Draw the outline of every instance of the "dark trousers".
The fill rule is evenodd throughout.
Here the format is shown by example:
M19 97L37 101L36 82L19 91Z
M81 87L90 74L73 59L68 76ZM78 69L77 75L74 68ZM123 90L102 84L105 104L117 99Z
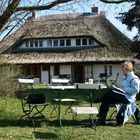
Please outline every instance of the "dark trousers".
M103 121L105 121L107 113L109 110L109 105L122 103L125 104L129 104L130 103L126 97L125 96L125 95L115 93L111 90L109 91L108 91L102 99L102 100L99 112L99 119Z

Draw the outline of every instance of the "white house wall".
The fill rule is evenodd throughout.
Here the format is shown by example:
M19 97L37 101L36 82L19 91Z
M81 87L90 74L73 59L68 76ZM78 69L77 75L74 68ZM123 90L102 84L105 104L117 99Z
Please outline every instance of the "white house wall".
M100 64L102 65L98 64L94 64L96 65L93 65L93 79L96 80L100 80L99 75L100 73L104 73L104 65Z
M67 74L71 75L71 65L60 65L60 74Z
M119 77L118 80L119 82L122 75L121 69L121 65L119 64L95 64L93 66L93 79L96 80L100 80L99 75L100 73L104 73L104 66L107 65L109 67L111 65L112 65L112 77L111 75L108 79L108 82L110 82L110 80L115 80L117 75L117 73L119 73Z
M66 74L71 75L71 65L60 65L60 75ZM50 67L50 79L51 77L50 81L52 78L57 78L59 76L54 76L54 66L52 64Z
M117 65L112 65L113 67L112 66L113 70L113 76L110 78L115 79L117 74L118 72L119 74L118 82L119 81L120 81L122 76L121 65L119 64L115 64Z

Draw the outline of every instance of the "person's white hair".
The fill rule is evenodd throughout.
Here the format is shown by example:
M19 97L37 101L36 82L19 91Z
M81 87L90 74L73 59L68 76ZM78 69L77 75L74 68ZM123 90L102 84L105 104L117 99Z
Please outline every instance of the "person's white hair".
M122 68L124 68L128 71L130 72L133 71L133 65L131 61L126 61L122 64Z

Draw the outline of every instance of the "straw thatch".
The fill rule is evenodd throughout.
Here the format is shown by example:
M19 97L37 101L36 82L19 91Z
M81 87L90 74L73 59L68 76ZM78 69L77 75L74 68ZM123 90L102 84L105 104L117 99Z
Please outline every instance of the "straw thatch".
M132 60L135 54L131 53L130 46L132 42L124 35L113 25L103 16L84 15L76 14L71 14L69 15L58 15L41 17L34 20L29 21L22 27L8 37L4 41L0 43L0 49L1 57L0 55L1 62L8 63L55 63L76 62L84 62L107 61L117 61ZM31 39L35 39L39 38L42 39L46 38L75 37L81 36L88 36L93 38L100 43L100 47L87 47L77 49L73 49L69 48L68 50L63 50L62 48L58 51L50 50L46 48L39 51L34 49L28 50L18 48L24 40Z

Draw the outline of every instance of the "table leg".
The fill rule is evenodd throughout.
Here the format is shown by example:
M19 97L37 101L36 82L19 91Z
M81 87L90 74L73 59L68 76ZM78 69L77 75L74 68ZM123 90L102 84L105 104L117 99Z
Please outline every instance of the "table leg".
M61 114L61 99L58 103L58 113L57 120L59 124L59 128L60 126L62 129L63 125L62 127Z

